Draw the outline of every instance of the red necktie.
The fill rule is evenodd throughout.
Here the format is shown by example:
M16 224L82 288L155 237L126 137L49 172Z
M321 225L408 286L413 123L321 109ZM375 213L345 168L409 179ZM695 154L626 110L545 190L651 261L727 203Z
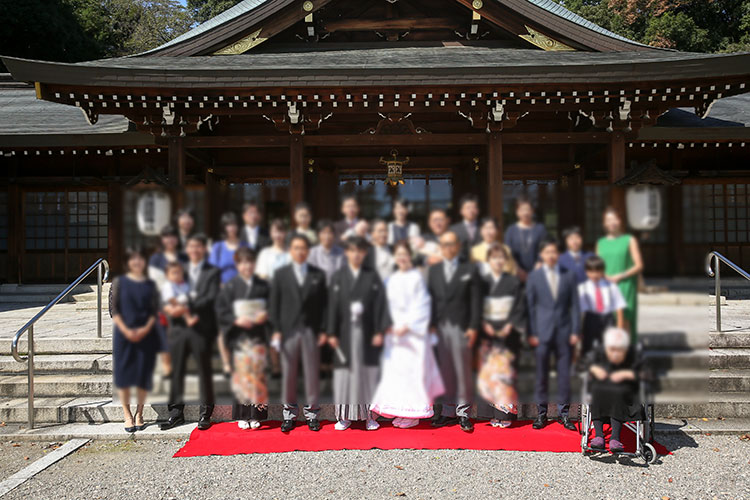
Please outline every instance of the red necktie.
M597 311L602 314L604 310L604 306L602 293L600 288L598 284L595 284L595 295L596 305Z

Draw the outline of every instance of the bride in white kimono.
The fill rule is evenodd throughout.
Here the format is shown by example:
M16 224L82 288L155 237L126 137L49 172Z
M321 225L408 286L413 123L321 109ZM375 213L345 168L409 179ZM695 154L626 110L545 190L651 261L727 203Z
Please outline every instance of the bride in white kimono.
M399 270L390 276L386 284L387 297L393 325L386 335L382 357L381 377L371 407L372 411L388 418L393 418L394 427L407 428L417 425L421 418L433 417L433 400L444 393L444 387L433 352L429 331L431 300L421 273L412 266L412 256L408 243L399 241L394 248L394 258Z

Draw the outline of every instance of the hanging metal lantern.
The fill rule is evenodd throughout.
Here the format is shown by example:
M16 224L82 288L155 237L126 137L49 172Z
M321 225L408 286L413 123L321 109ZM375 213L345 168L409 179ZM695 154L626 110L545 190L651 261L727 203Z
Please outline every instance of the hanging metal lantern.
M387 167L387 175L385 183L391 186L402 185L404 184L403 175L403 167L409 163L410 159L408 156L403 160L398 160L398 151L394 149L391 152L391 159L380 158L379 163Z
M138 228L141 233L148 236L154 236L159 235L162 229L169 224L171 213L171 200L168 194L162 191L152 190L140 195L137 202L136 211Z

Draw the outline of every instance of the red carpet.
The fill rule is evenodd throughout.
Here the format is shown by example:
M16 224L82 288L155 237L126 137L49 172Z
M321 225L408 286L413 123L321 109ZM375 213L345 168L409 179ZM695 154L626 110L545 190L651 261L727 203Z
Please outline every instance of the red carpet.
M375 431L364 431L364 422L357 422L347 431L334 431L334 422L322 422L322 429L316 433L309 430L305 424L299 425L290 434L284 434L279 431L280 422L266 422L260 430L240 430L234 422L214 424L208 431L194 430L185 446L176 453L173 457L187 457L216 455L223 456L245 454L303 451L391 449L413 449L418 450L435 449L498 450L560 452L580 452L580 435L576 432L568 431L556 423L551 423L542 430L533 430L530 422L516 422L512 427L505 429L492 428L488 422L476 422L474 433L465 433L457 426L435 429L426 421L411 429L396 429L388 422L382 423L381 428ZM634 448L635 437L628 429L623 429L623 442L629 452ZM658 453L663 455L669 453L663 446L655 445Z

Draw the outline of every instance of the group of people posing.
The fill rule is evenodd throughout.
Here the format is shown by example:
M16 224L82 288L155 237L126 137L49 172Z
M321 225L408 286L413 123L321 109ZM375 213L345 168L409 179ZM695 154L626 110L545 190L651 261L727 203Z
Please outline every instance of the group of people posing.
M367 430L379 428L378 416L390 419L395 427L409 428L430 417L435 428L458 424L464 432L474 429L470 414L476 393L491 407L491 426L505 428L517 417L519 406L516 385L520 353L525 342L533 348L536 366L534 399L538 406L535 430L547 423L549 366L553 356L556 364L559 422L570 430L576 429L568 416L571 372L575 356L595 352L609 326L628 331L626 351L636 338L637 279L643 265L636 239L624 233L618 213L607 209L603 219L606 235L597 242L596 253L584 252L581 230L571 227L564 232L565 253L535 218L533 207L527 199L517 200L517 222L507 228L501 243L497 220L480 218L477 197L468 194L459 201L460 221L452 225L446 210L433 209L428 216L429 233L408 220L408 203L398 199L393 204L393 221L360 219L357 198L347 197L342 200L342 221L320 221L313 231L311 209L303 203L295 207L292 230L280 220L270 221L268 234L262 227L262 211L256 203L245 204L240 221L232 212L222 216L222 239L210 245L204 235L193 233L191 212L179 212L175 227L163 228L160 249L148 258L140 249L127 252L127 272L114 281L110 307L114 322L114 373L124 410L126 431L142 430L145 396L150 391L158 352L170 384L168 420L161 423L162 430L184 424L184 382L188 359L193 358L198 371L201 404L198 429L210 428L214 401L211 361L216 342L234 396L233 417L243 429L257 429L268 416L268 371L281 371L282 432L290 432L298 422L298 373L302 367L305 399L302 411L310 430L319 431L320 366L332 364L336 430L346 430L355 421L363 421ZM601 419L622 417L605 404L599 411ZM136 414L130 411L130 387L137 387ZM590 369L600 381L603 368L600 362ZM609 372L627 368L621 363L606 365ZM440 415L434 415L434 403L440 403ZM623 347L623 335L617 336L618 349Z

